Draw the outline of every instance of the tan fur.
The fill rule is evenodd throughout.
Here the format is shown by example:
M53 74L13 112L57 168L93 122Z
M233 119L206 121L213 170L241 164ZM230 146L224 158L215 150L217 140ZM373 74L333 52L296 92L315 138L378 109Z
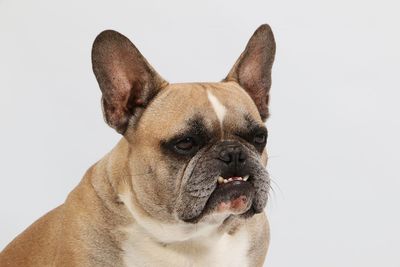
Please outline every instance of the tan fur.
M160 143L173 137L187 126L187 121L200 114L206 127L214 130L213 137L219 140L234 140L235 130L246 127L246 116L261 126L268 115L265 99L262 105L255 105L254 92L242 87L240 80L252 79L255 74L241 73L241 66L247 67L253 61L266 62L270 57L259 59L260 51L250 60L242 54L246 64L237 63L226 80L219 83L193 83L169 84L160 78L126 37L111 31L105 31L96 39L93 51L94 70L102 90L106 122L124 136L114 149L87 171L79 185L71 192L64 203L38 220L11 242L0 254L0 267L93 266L119 266L132 267L156 266L193 267L208 266L223 267L262 266L266 255L269 241L269 226L264 212L245 219L226 212L206 214L198 223L186 223L176 217L174 204L182 186L186 166L167 157L160 150ZM264 25L258 29L245 53L249 53L272 34L268 26ZM261 156L255 161L267 165L267 154L265 148ZM139 66L123 61L127 54ZM270 79L264 87L264 99L269 90ZM224 110L223 117L215 110L217 104ZM216 98L210 103L209 94ZM123 75L127 69L130 76ZM108 61L118 59L110 65ZM110 50L114 56L109 57Z
M164 168L156 150L148 149L148 146L156 146L155 140L161 139L178 130L179 122L192 114L189 109L194 112L198 109L205 113L209 112L210 124L216 123L217 119L205 97L206 88L214 93L229 110L229 114L225 120L226 132L238 122L235 118L242 109L250 111L255 118L259 117L257 111L250 98L236 83L201 84L175 84L169 85L143 115L142 120L150 122L139 126L134 137L127 134L127 139L132 138L132 146L124 137L120 142L110 153L88 170L82 181L69 195L65 203L42 217L20 235L4 249L0 255L0 266L41 266L123 266L121 255L121 244L128 238L124 228L132 226L135 222L128 210L119 198L119 194L127 191L132 194L132 205L136 205L142 216L147 216L146 212L138 202L143 203L156 196L162 201L168 202L168 196L154 190L153 182L164 182L154 178L161 177ZM234 235L240 227L245 227L249 235L252 248L248 251L249 257L255 263L248 266L262 266L268 244L265 241L268 235L266 219L264 215L257 215L243 222L235 222L228 226L220 227L220 231ZM147 175L142 166L148 166L150 161L157 165L158 175ZM186 105L176 105L177 99L187 99ZM93 259L97 257L103 259L106 264L101 264ZM169 109L168 114L162 113L162 109ZM161 209L154 212L169 212ZM160 130L159 124L166 126ZM154 139L148 137L150 132ZM166 183L161 186L169 187ZM172 124L168 121L178 122Z

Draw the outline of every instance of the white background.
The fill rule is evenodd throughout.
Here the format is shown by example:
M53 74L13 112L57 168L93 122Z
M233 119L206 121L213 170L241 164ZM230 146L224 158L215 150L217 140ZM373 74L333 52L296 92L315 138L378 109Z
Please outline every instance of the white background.
M92 41L100 31L110 28L120 31L132 40L163 77L172 82L197 81L218 81L226 75L253 32L260 24L268 22L274 30L277 44L277 54L273 72L271 107L272 116L268 123L270 160L269 169L274 180L274 192L267 208L271 223L272 237L266 266L349 267L400 267L400 177L399 173L400 129L400 30L399 1L333 0L214 1L107 1L32 1L0 0L0 249L36 219L62 202L81 178L86 169L112 148L120 137L103 122L100 106L100 91L91 70L90 53Z

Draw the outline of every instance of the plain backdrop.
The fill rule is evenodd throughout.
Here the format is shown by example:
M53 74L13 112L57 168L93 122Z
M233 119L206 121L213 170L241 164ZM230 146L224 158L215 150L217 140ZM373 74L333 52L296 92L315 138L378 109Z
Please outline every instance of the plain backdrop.
M77 185L85 171L115 145L120 136L103 122L100 105L100 91L91 69L90 52L93 40L100 31L110 28L120 31L131 39L160 74L171 82L198 81L218 81L226 75L256 28L265 21L272 26L278 44L271 93L271 117L267 123L270 135L268 142L270 160L268 168L272 176L274 190L267 208L272 234L266 266L280 267L295 266L320 267L400 267L400 174L399 170L400 132L400 5L398 0L329 0L217 1L213 0L193 1L32 1L0 0L0 249L35 220L64 201L68 193Z

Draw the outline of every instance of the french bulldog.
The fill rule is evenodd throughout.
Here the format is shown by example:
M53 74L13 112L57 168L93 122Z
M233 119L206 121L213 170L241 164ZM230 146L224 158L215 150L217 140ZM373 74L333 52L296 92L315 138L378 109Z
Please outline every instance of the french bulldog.
M270 178L266 170L267 158L266 146L267 132L265 121L268 117L269 92L271 84L271 70L275 53L275 43L273 34L269 25L261 25L255 32L242 53L225 79L215 83L184 83L170 84L155 71L128 38L113 30L107 30L97 35L92 48L92 64L94 73L102 93L102 105L105 121L123 136L115 148L87 171L79 184L68 196L65 203L46 214L13 240L0 254L0 266L26 267L35 266L110 266L141 267L152 266L184 267L263 266L269 243L269 225L264 211L267 201L270 184Z

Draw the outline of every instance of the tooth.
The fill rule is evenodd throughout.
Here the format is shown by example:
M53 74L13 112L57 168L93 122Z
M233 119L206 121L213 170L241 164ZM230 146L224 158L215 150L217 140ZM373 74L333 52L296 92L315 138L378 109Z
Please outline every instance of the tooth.
M228 180L227 179L223 179L225 180L222 182L227 183L228 183Z
M243 180L242 177L238 177L237 180Z
M250 175L245 175L247 176L243 177L243 180L246 181L248 180L249 176Z
M229 178L228 181L231 182L234 180L231 178Z
M220 176L218 178L218 183L220 183L220 184L224 182L224 178Z

